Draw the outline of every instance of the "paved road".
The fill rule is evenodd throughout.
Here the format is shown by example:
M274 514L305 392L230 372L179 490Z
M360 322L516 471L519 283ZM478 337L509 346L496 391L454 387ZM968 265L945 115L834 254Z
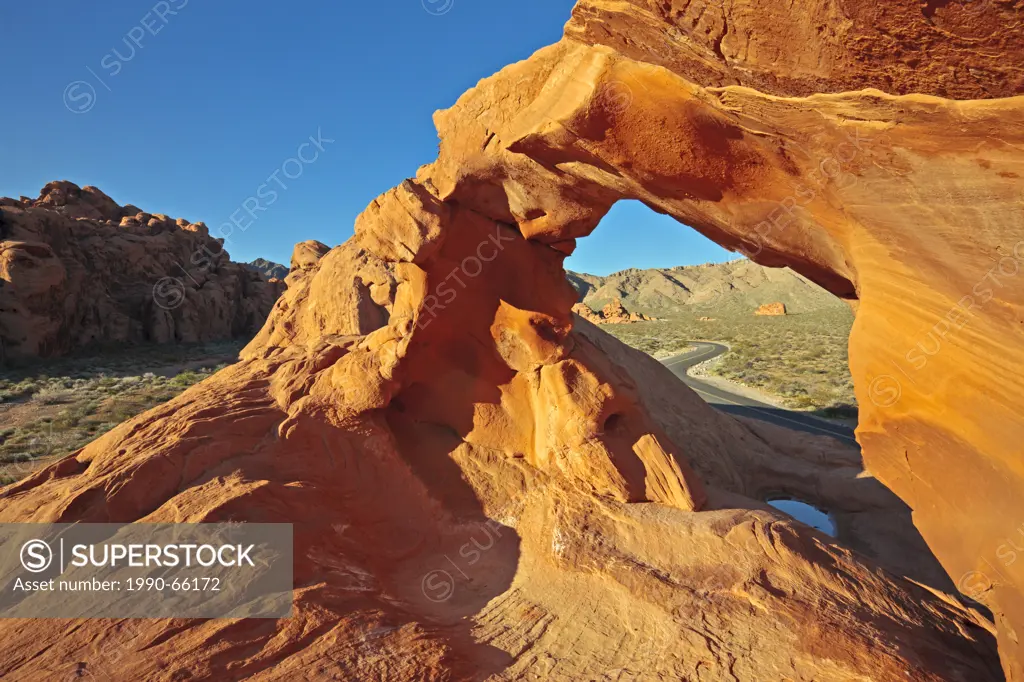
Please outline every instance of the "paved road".
M695 349L662 361L665 365L708 403L723 411L736 415L757 419L795 430L821 435L828 435L850 444L857 445L853 429L816 418L803 413L783 409L736 394L687 375L687 370L696 365L728 352L728 348L721 344L705 342L693 342Z

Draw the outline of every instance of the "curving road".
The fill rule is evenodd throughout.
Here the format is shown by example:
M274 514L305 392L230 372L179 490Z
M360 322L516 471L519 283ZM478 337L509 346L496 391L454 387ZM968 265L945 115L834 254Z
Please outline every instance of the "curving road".
M786 410L733 393L688 375L687 371L694 366L728 352L728 348L722 344L706 342L692 342L694 349L661 361L672 372L710 404L726 413L757 419L795 430L821 435L828 435L844 442L859 447L854 437L854 429L815 418L801 412Z

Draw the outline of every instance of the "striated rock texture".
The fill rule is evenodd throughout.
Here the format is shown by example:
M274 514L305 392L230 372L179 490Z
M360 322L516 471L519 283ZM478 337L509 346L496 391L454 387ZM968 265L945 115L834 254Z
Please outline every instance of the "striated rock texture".
M328 252L309 242L297 247L287 290L241 362L1 493L0 521L278 521L295 523L296 617L282 621L1 622L0 676L50 680L73 669L124 679L633 680L980 681L1021 678L1017 628L1024 626L1018 578L1012 568L994 572L1000 540L1024 515L1019 467L1021 288L994 269L1023 255L1024 108L1019 3L839 2L582 0L561 42L488 78L435 118L441 139L439 159L379 198L357 219L354 239ZM909 510L847 453L773 427L738 422L707 407L662 367L570 314L577 294L565 279L563 260L617 199L639 199L766 265L786 265L844 299L859 302L850 355L863 415L859 433L868 467L905 500L922 535L956 581L967 570L992 579L971 593L994 610L996 625L952 597L908 521ZM783 492L840 513L837 542L769 510L759 500ZM938 340L915 374L906 357L929 333ZM1002 667L991 635L999 631Z
M784 316L788 313L786 307L783 303L778 302L761 305L755 312L755 315L760 316Z
M51 357L93 344L199 342L251 335L260 328L285 285L267 281L245 265L231 262L221 240L210 237L206 225L146 213L133 206L121 207L95 187L80 188L70 182L53 182L44 187L38 200L0 198L0 338L4 358Z

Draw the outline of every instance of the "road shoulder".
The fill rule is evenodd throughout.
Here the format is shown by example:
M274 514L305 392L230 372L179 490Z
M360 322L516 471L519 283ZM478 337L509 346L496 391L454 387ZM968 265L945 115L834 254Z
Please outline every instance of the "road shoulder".
M723 359L728 352L693 366L686 372L689 376L719 389L748 399L757 401L777 408L789 410L781 398L767 393L759 389L747 386L710 373L711 371ZM729 347L728 344L719 341L715 343Z
M820 422L824 425L838 426L854 430L857 426L857 419L832 419L804 410L795 409L787 405L781 397L773 395L755 387L750 387L711 373L711 370L730 352L727 352L693 366L685 373L690 377L725 392L729 393L807 418ZM715 343L729 348L729 345L721 341L706 341L706 343Z

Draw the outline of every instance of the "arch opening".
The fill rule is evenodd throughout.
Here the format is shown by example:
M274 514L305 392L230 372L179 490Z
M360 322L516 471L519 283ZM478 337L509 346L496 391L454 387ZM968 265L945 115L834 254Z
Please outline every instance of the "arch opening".
M849 304L791 269L761 266L743 255L727 249L670 216L654 212L639 201L619 201L565 262L568 278L580 297L575 312L629 345L663 362L709 403L731 414L768 421L778 426L818 435L831 435L854 447L857 407L847 348L855 316Z

